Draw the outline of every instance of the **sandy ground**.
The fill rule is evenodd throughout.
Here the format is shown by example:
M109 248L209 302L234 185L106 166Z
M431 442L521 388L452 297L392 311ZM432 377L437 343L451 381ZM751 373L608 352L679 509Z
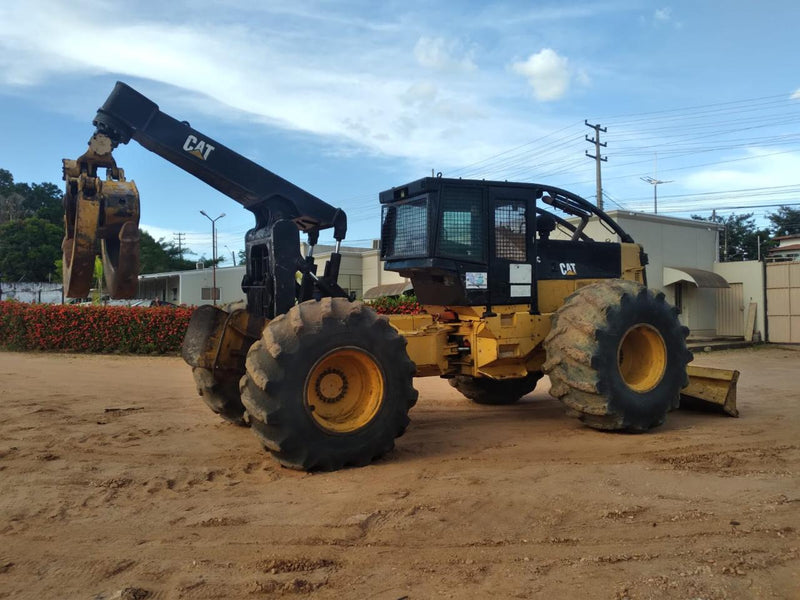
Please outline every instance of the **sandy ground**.
M518 405L503 408L472 405L440 379L416 380L421 400L412 413L412 426L387 458L366 468L311 475L279 468L248 430L223 423L197 398L188 369L179 358L86 356L0 353L0 598L230 598L285 597L405 599L448 598L800 598L800 392L800 350L774 348L720 352L701 356L697 363L740 368L740 419L678 411L656 432L636 436L596 432L565 416L559 403L547 395L547 379Z

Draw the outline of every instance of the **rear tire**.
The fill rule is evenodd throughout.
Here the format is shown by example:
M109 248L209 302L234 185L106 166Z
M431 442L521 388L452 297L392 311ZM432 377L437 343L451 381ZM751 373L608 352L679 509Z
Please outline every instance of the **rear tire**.
M295 306L285 314L271 321L264 329L262 338L251 347L247 357L247 372L241 383L242 398L254 433L283 466L303 470L335 470L349 465L362 466L390 451L396 438L403 434L409 422L408 411L416 403L417 393L411 383L416 368L405 351L406 342L389 323L363 304L342 298L325 298L320 301L311 300Z
M685 343L689 330L681 325L677 318L678 311L666 302L663 293L655 293L635 282L620 280L609 280L582 287L570 296L553 316L551 330L545 341L547 359L542 368L551 378L551 395L558 398L586 424L597 429L641 432L662 424L668 411L678 407L680 390L689 383L685 365L693 358Z
M245 419L245 409L242 403L239 388L239 382L240 376L233 376L229 373L224 373L224 378L220 379L220 373L215 374L212 370L200 367L193 367L192 372L198 393L209 408L225 420L236 425L244 427L248 425ZM246 308L246 302L241 301L220 306L221 310L229 313L237 310Z
M456 389L464 396L477 404L490 405L509 405L515 403L522 397L534 390L538 382L543 376L543 372L530 372L525 378L496 380L485 377L475 377L460 375L456 376L449 380L450 385Z
M209 408L225 420L236 425L246 427L247 423L244 417L245 409L241 401L241 396L239 390L239 379L228 381L216 381L211 370L199 367L193 367L192 372L198 393Z

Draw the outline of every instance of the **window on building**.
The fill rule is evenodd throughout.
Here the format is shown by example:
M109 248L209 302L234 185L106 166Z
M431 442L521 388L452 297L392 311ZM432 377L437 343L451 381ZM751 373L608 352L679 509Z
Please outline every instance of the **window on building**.
M203 287L201 290L201 300L220 300L220 288ZM214 297L212 297L212 290L214 290Z

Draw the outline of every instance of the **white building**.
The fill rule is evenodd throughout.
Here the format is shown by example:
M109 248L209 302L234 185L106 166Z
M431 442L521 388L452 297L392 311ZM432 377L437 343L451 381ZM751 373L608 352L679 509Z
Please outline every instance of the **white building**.
M202 268L195 270L140 275L138 297L143 299L158 300L179 304L192 305L213 304L213 268ZM380 286L408 282L394 272L384 271L377 240L370 248L341 246L340 251L342 257L338 283L346 292L355 292L357 299L361 299L366 291ZM244 265L231 267L217 267L216 272L217 304L224 304L246 299L240 287L245 271ZM316 245L313 253L320 274L335 247L327 245ZM309 247L304 242L301 246L301 251L305 256Z
M746 325L753 319L753 329L763 338L765 327L765 307L763 263L756 261L732 262L723 263L717 262L720 231L725 227L711 222L624 211L608 211L609 216L638 243L643 246L649 260L646 270L648 287L663 290L669 302L681 309L680 322L690 328L693 337L729 336L736 337L747 336ZM585 232L595 240L619 242L619 236L608 230L594 217L586 226Z

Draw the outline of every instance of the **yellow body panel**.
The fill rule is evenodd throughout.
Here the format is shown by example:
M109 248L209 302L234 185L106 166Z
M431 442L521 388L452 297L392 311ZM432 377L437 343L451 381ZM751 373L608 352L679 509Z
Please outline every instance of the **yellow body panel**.
M424 305L425 315L389 315L389 323L408 340L407 353L417 366L417 376L450 375L463 375L500 379L524 377L528 372L539 370L546 357L541 344L549 332L551 315L563 305L566 298L581 287L594 283L599 279L576 279L542 280L537 283L539 314L530 315L530 304L492 306L493 316L486 316L487 306L452 306ZM637 244L621 244L621 278L644 282L644 268L641 264L641 247ZM457 316L457 321L452 320L453 315Z

